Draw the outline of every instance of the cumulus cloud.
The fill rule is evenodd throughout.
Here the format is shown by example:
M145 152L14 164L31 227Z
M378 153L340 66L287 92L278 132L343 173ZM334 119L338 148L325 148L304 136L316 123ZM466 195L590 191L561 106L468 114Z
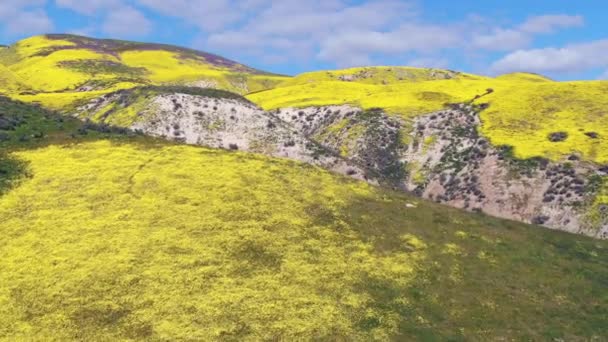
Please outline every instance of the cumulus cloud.
M15 14L24 9L35 7L39 7L43 6L46 2L46 0L2 0L0 3L0 18L6 18L10 16Z
M93 15L97 13L101 10L104 10L110 8L117 8L123 5L121 0L56 0L55 2L58 7L70 9L78 13L86 15Z
M98 19L88 26L70 31L88 35L105 34L110 36L135 38L149 34L159 22L145 16L151 12L160 18L173 17L190 26L198 36L193 43L195 47L240 59L247 55L268 63L309 63L314 60L327 62L342 67L381 63L379 56L393 60L406 59L409 65L432 67L449 67L448 54L471 59L479 70L488 70L489 51L504 51L507 55L490 66L493 72L524 70L539 72L566 72L576 69L603 68L608 66L598 49L605 47L601 42L573 45L560 48L529 49L537 36L553 34L560 30L582 26L585 18L577 15L557 14L535 16L514 25L497 25L495 19L478 15L470 15L457 22L443 23L429 23L422 14L423 2L416 0L368 0L364 1L342 0L138 0L0 0L0 28L7 34L17 36L51 31L54 25L43 8L49 3L85 16Z
M271 5L249 21L243 28L250 29L262 34L277 34L290 36L297 35L324 36L336 31L361 30L373 30L383 28L389 25L411 17L411 5L403 1L389 0L375 0L356 5L348 5L340 1L315 0L307 1L285 0Z
M330 36L322 41L318 55L321 60L334 61L343 64L343 58L350 56L357 56L354 60L363 60L373 54L397 55L412 52L429 52L454 47L460 44L461 37L458 33L446 27L427 25L404 24L395 30L387 32L365 31L358 31L344 32Z
M94 36L97 30L97 28L93 25L89 25L91 26L87 26L71 29L66 33L70 34L84 36Z
M205 49L218 50L222 53L247 53L253 55L277 54L277 49L284 49L279 52L291 58L311 58L334 63L341 67L373 63L374 54L398 56L413 53L427 56L445 49L460 49L494 51L512 51L528 47L537 35L554 33L558 30L583 25L583 17L559 14L531 17L521 24L508 28L495 26L486 18L479 18L473 23L468 19L456 24L430 24L420 20L420 11L413 1L385 0L373 0L356 4L340 0L314 0L308 1L286 0L279 2L267 0L249 0L255 9L248 17L224 17L224 25L231 21L230 29L222 29L220 24L207 27L209 34L197 40L197 47ZM159 0L138 0L160 10L169 11L186 18L195 13L221 13L230 3L235 9L244 6L245 0L211 0L206 9L200 9L197 3L189 15L178 0L178 6Z
M560 29L563 29L582 26L584 24L584 20L582 16L574 15L544 15L529 18L523 23L512 28L493 28L489 34L474 34L472 38L472 46L476 48L495 51L510 51L527 47L531 44L536 35L553 33Z
M165 0L138 0L139 4L149 8L165 15L176 17L184 20L206 31L212 31L224 29L229 25L233 24L246 16L248 12L266 4L272 0L173 0L169 1Z
M110 12L105 20L101 29L107 34L118 37L134 37L146 35L151 31L152 23L140 12L134 8L129 6L123 6L118 10Z
M53 23L42 7L46 2L46 0L2 0L0 3L0 20L3 29L8 35L15 36L22 36L36 34L47 33L53 29Z
M473 37L472 45L476 48L491 50L506 51L516 49L529 44L532 40L531 36L521 31L510 29L494 29L491 34L477 35Z
M128 4L128 0L54 0L58 7L69 9L82 15L94 17L95 15L103 19L101 25L97 24L90 25L82 28L71 30L70 33L85 35L92 35L99 31L112 36L121 38L140 37L150 33L153 27L153 22L148 19L143 13L134 7Z
M402 36L403 31L409 27L399 27L400 23L414 18L414 7L408 2L393 0L375 0L359 4L351 4L338 0L323 0L301 1L291 0L263 3L263 0L258 0L259 11L254 15L245 19L241 24L230 30L213 32L204 40L199 40L200 47L228 52L241 52L245 50L250 54L265 54L265 51L280 49L280 53L291 59L297 58L304 59L317 58L336 63L341 66L361 65L371 63L371 53L395 53L408 50ZM424 45L411 39L407 42L413 47ZM434 39L443 40L442 36L438 35Z
M584 18L579 15L543 15L530 18L520 26L520 30L524 32L546 34L555 32L555 30L576 27L584 26Z
M33 10L29 11L22 11L17 13L13 16L4 24L8 33L16 35L24 35L46 33L50 32L53 28L53 24L51 20L43 10Z
M104 33L121 36L140 36L150 32L152 24L135 6L179 19L199 29L199 36L194 42L195 47L233 56L239 58L248 55L267 61L303 61L315 59L333 63L341 67L374 63L374 55L389 55L396 58L412 54L426 57L411 60L419 65L426 62L435 65L448 66L444 59L436 57L445 49L458 49L472 51L511 51L528 47L537 35L554 33L558 30L582 25L584 21L581 16L560 14L536 16L512 27L498 27L487 18L467 19L455 24L430 24L421 19L421 2L414 0L371 0L360 2L345 0L281 0L87 0L54 0L57 5L85 15L92 15L104 10L108 16L101 28Z
M406 64L409 66L415 67L438 68L447 68L449 65L449 60L445 58L439 57L424 57L420 58L416 58L411 60Z
M608 50L608 39L585 43L569 45L561 48L547 48L539 49L519 50L509 54L492 64L491 70L497 73L502 73L520 71L543 73L547 72L556 73L565 73L578 72L598 68L608 67L608 54L604 53Z

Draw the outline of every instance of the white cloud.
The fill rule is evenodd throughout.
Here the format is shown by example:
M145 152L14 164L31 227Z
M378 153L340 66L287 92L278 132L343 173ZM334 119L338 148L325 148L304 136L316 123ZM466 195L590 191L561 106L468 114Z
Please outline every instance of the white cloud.
M245 51L249 54L262 56L272 50L269 54L276 54L276 50L291 59L298 58L303 60L317 57L344 66L370 64L372 53L396 53L425 46L444 42L443 35L434 34L433 39L427 39L423 42L416 38L416 32L408 32L404 35L410 39L403 39L404 31L416 29L411 25L399 27L400 23L414 19L415 9L409 2L393 0L373 0L362 4L354 5L338 0L317 0L307 1L287 0L263 4L263 0L258 0L260 11L248 18L244 18L242 23L231 30L212 32L206 40L200 39L197 45L201 48L240 53ZM424 33L431 28L425 26L417 32Z
M140 12L134 8L129 6L124 6L116 10L109 12L109 13L102 26L103 32L117 37L134 37L146 35L151 31L152 23Z
M93 24L71 31L87 35L104 34L117 37L141 37L151 32L155 23L143 14L152 11L163 17L173 17L190 25L199 34L194 43L195 47L224 54L236 59L249 55L269 63L308 63L312 60L326 61L341 67L379 63L377 56L388 57L392 60L410 58L407 64L416 66L437 67L449 67L445 49L483 64L479 69L487 70L487 51L500 51L511 52L491 66L493 72L524 70L539 72L566 72L577 69L604 68L603 56L596 54L598 42L568 46L562 48L528 49L539 35L548 35L564 29L582 26L585 18L576 15L556 14L535 16L515 25L497 25L495 19L472 14L458 22L433 24L425 21L421 14L422 0L370 0L364 1L340 0L109 0L0 0L0 27L12 36L49 32L54 25L42 8L47 2L99 20L92 20Z
M495 29L492 34L478 35L474 36L472 43L474 47L487 50L506 51L516 49L529 44L532 40L531 36L521 31L510 29Z
M356 3L349 0L281 0L130 0L130 2L165 16L172 16L201 30L194 42L195 47L230 55L236 58L248 55L267 60L317 59L335 63L340 66L360 65L372 63L374 54L396 56L413 53L428 56L444 49L460 49L469 53L476 51L512 51L528 47L537 35L553 33L557 30L584 25L582 16L560 14L536 16L512 27L499 27L489 18L471 15L456 24L431 24L422 22L417 0L371 0ZM86 14L110 6L117 6L128 0L55 0L58 4ZM124 35L130 32L119 25L115 28L107 23L103 27L106 33ZM123 18L120 22L127 23L126 15L115 14L111 11L112 18L108 18L108 22ZM138 34L146 33L150 26L144 24Z
M97 30L96 26L90 25L92 26L88 26L72 29L67 32L67 33L75 35L86 36L94 36Z
M585 43L569 45L561 48L550 48L523 50L516 51L493 63L491 67L492 71L498 73L521 71L543 73L547 72L556 73L565 73L578 72L598 68L608 67L608 39Z
M429 68L447 68L449 65L449 60L445 58L429 57L423 57L421 58L416 58L409 61L406 65L414 67Z
M582 16L558 15L544 15L530 18L523 23L515 27L507 29L498 27L493 28L491 34L479 33L474 33L472 39L472 46L476 48L494 51L511 51L529 46L537 35L544 34L550 34L556 32L557 30L581 26L585 23Z
M525 32L546 34L555 32L558 29L570 28L575 27L579 27L584 25L584 18L579 15L544 15L530 18L520 26L520 30Z
M221 30L243 18L251 10L270 2L270 0L169 0L138 0L139 4L166 15L180 18L204 30L209 31Z
M6 18L10 16L14 15L20 12L21 10L34 7L39 7L43 6L46 2L46 0L2 0L0 3L0 18Z
M53 28L53 23L44 11L40 10L34 10L28 11L19 12L5 22L6 31L10 34L15 35L26 35L33 34L50 33Z
M428 55L444 49L466 49L470 51L512 51L530 46L537 35L552 33L560 29L583 25L583 17L559 14L532 17L520 24L509 28L498 27L486 18L472 16L456 24L429 24L420 20L419 11L413 1L385 0L376 0L355 4L341 0L313 0L309 1L289 0L274 2L267 0L251 0L259 11L249 12L249 17L226 17L224 23L205 28L210 31L207 37L197 39L197 47L226 53L249 54L261 57L267 54L277 55L277 49L283 49L280 53L292 58L312 58L335 63L340 67L373 63L373 54L397 56L410 53ZM139 1L173 13L180 12L182 17L188 18L191 14L184 10L181 4L184 0L176 0L177 4L159 0L139 0ZM210 0L214 10L206 9L212 13L219 13L225 10L228 3L237 8L244 6L245 0ZM228 31L220 28L229 22L233 23ZM192 13L201 13L196 4Z
M69 9L83 15L93 17L99 17L103 19L101 25L96 23L80 28L71 30L70 33L85 35L93 35L99 31L112 36L120 38L131 37L139 37L147 34L152 30L153 24L141 11L129 5L130 1L126 0L55 0L55 4L59 7Z
M117 8L122 6L122 0L56 0L55 2L58 7L70 9L78 13L86 15L93 15L97 13L101 10L112 8Z
M17 13L5 22L5 26L8 33L16 35L25 35L34 34L49 33L53 28L53 24L51 20L43 10L32 10L30 11L22 11Z
M327 35L336 31L363 30L377 30L394 23L411 18L411 6L402 1L388 0L379 0L371 1L358 5L348 5L339 1L329 1L315 0L309 1L285 0L271 5L250 21L245 27L261 34L302 35L318 36Z
M387 32L365 31L354 31L335 34L322 41L318 57L323 60L334 61L345 67L343 60L350 58L357 60L364 60L364 58L376 53L391 55L397 55L410 52L431 52L442 49L458 46L462 40L459 33L446 27L409 24L405 24L395 30Z
M53 28L53 23L42 7L46 2L46 0L2 0L0 3L0 22L5 33L11 36L23 36L35 34L49 33Z

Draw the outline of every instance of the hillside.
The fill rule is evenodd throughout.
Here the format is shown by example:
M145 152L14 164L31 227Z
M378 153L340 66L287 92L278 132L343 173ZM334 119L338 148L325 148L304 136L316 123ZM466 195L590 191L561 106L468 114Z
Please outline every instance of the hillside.
M0 92L4 94L14 94L24 87L22 83L15 74L14 74L8 69L4 66L0 64Z
M364 108L384 108L390 113L403 118L409 118L443 109L446 103L460 103L469 101L491 89L492 93L476 100L475 103L489 103L489 108L481 113L482 124L480 130L495 146L506 145L513 146L516 155L521 158L542 157L558 160L572 153L578 153L585 159L601 163L608 163L608 124L604 109L608 106L608 98L604 95L608 90L608 81L554 82L536 75L511 74L496 78L480 77L459 73L428 69L415 70L409 73L404 69L383 67L378 70L371 68L303 74L270 90L251 94L246 97L267 110L289 107L306 107L342 104L346 103ZM557 132L564 132L569 136L563 141L555 144L548 140L548 135Z
M455 207L601 238L608 238L608 167L607 125L605 113L608 81L556 82L537 74L515 73L492 78L447 70L405 67L372 67L304 73L291 78L262 72L212 54L167 45L95 39L68 35L47 35L30 38L0 50L0 92L16 99L38 104L84 120L132 129L150 135L189 144L259 153L304 162L375 184L408 191L428 199Z
M55 109L68 109L79 100L88 99L112 91L146 85L190 85L211 87L229 90L238 93L245 93L267 89L284 80L284 76L269 74L212 54L168 45L90 38L72 35L47 35L32 37L18 42L11 46L0 50L0 64L23 82L17 90L11 89L10 95L28 102L38 102ZM0 68L0 80L6 77L7 71Z
M180 145L142 136L127 130L58 116L41 108L0 98L1 122L7 123L2 132L0 172L0 228L4 237L0 243L0 336L8 340L299 340L595 340L608 336L607 321L608 242L534 227L451 209L401 193L376 187L300 163L253 154Z
M353 146L373 146L381 140L383 146L390 146L390 164L403 166L400 186L426 198L460 208L485 212L493 215L604 238L608 236L608 189L606 179L608 172L608 118L606 114L608 81L556 82L539 75L518 73L489 78L443 70L396 67L371 67L322 72L313 72L297 76L270 90L249 94L247 98L267 110L290 113L281 117L290 122L293 113L306 112L331 105L344 105L369 111L378 108L399 128L398 136L378 135L376 141L366 141L355 134L360 124L348 118L323 118L327 123L315 139L344 152L347 157L358 159L373 167L378 167L377 157L350 151Z

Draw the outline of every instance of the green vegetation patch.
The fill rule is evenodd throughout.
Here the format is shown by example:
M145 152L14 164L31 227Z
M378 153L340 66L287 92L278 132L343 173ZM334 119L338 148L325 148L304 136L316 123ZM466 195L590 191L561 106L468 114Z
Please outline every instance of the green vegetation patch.
M22 160L8 155L4 152L0 152L0 196L4 195L7 192L15 185L17 181L18 181L24 177L27 177L27 165Z
M83 122L74 118L65 117L57 113L44 109L39 106L25 103L0 96L0 195L4 194L22 179L29 176L27 163L11 154L12 151L36 148L53 144L68 144L104 138L121 139L136 136L135 132L119 127L89 122Z
M123 76L138 77L144 77L148 72L145 68L130 67L121 63L107 60L98 60L90 59L88 60L80 60L64 61L59 63L59 66L70 69L89 74L94 77L99 74L114 74Z
M253 105L253 104L240 95L219 89L181 86L146 86L117 91L103 96L100 100L106 99L110 99L103 107L95 107L91 110L82 114L82 116L89 118L96 122L105 122L116 126L129 127L140 119L141 115L144 110L149 109L150 102L155 96L177 94L184 94L196 96L210 97L216 99L228 99L241 101ZM88 104L91 100L85 99L75 103L75 109Z

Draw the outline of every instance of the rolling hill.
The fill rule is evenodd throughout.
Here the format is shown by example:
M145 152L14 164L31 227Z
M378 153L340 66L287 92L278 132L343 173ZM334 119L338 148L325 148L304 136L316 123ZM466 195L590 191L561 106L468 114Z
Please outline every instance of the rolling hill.
M0 339L13 340L422 340L566 340L601 340L608 337L608 204L605 101L607 82L556 82L539 75L517 73L493 78L445 70L403 67L376 67L306 73L292 77L265 73L215 55L172 46L61 35L32 37L0 50L0 308ZM546 229L538 225L597 238Z
M9 94L28 102L38 102L55 109L68 109L77 101L120 89L126 89L144 85L188 85L212 87L224 89L239 93L245 93L267 89L284 80L286 77L263 72L215 55L169 45L133 42L105 39L97 39L71 35L54 34L28 38L0 51L0 62L10 73L4 69L0 69L1 77L17 76L22 82L16 90L12 90Z
M601 163L608 163L608 127L605 109L608 105L608 81L555 82L538 75L526 74L514 74L491 78L441 70L389 67L371 67L350 69L339 71L306 73L284 82L270 90L251 94L246 97L268 110L287 107L305 107L347 103L364 108L384 108L387 112L405 118L409 118L440 110L448 103L461 103L475 99L475 103L487 103L490 107L481 113L482 124L480 130L495 146L506 145L513 146L516 155L521 158L544 157L556 160L577 152L585 159ZM568 139L558 144L548 141L549 134L562 131L568 134ZM481 98L475 98L489 90L494 91ZM589 133L595 133L596 138L589 137Z
M1 117L14 124L0 143L3 153L0 162L0 232L0 336L9 340L165 340L186 339L219 340L301 339L330 340L545 340L549 339L592 340L607 336L606 323L608 300L605 289L608 273L608 242L446 208L405 194L376 187L300 163L253 154L180 145L139 135L127 130L65 118L35 106L0 98Z
M36 103L70 116L134 129L166 139L207 146L241 150L302 161L376 184L407 190L429 199L456 207L603 238L608 236L608 188L606 184L606 119L605 114L607 81L556 82L540 75L516 73L494 78L446 70L405 67L373 67L313 72L290 77L269 74L211 54L167 45L95 39L68 35L48 35L29 38L0 51L3 92L15 99ZM235 92L247 98L199 90L194 88L213 88ZM464 120L455 126L445 118L449 113Z

